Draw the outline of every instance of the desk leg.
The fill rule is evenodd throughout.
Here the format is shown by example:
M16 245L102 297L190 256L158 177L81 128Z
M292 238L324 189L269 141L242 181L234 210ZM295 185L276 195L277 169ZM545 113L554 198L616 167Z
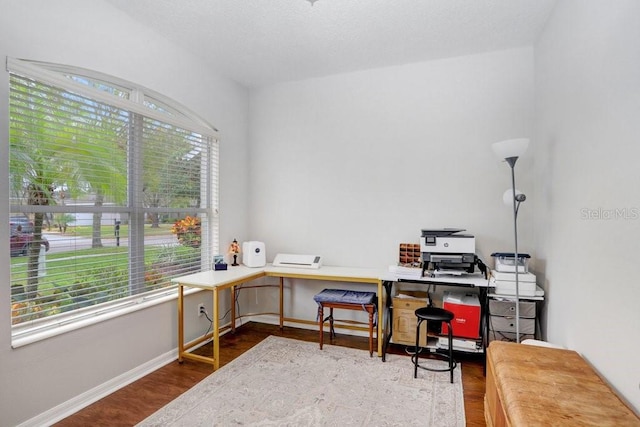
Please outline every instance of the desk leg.
M378 314L377 325L377 335L376 333L377 341L377 349L378 357L384 357L383 348L384 334L383 321L384 317L383 314L382 305L384 300L382 292L383 292L383 284L382 280L378 280L377 287L378 304L377 307Z
M231 328L232 333L235 333L235 329L236 309L236 305L237 291L235 288L235 286L231 286L230 290L231 302L230 300L231 306L230 310L231 312L231 318L230 322Z
M382 356L382 361L385 362L387 349L393 332L392 327L393 327L392 322L392 298L391 298L393 282L391 281L387 281L383 283L386 298L385 300L384 313L386 320L384 323L383 339Z
M284 306L283 300L284 298L283 294L284 292L284 277L280 277L279 280L279 324L280 330L283 330L284 322L283 306Z
M217 287L213 291L213 342L213 350L214 366L214 370L219 370L219 351L220 353L219 337L219 291Z
M482 347L483 358L484 364L483 369L483 373L486 377L486 358L489 336L489 307L488 288L482 286L479 290L481 305L481 315Z
M183 293L184 289L182 285L178 283L178 308L177 312L178 322L178 362L181 363L183 362L184 347L184 306Z

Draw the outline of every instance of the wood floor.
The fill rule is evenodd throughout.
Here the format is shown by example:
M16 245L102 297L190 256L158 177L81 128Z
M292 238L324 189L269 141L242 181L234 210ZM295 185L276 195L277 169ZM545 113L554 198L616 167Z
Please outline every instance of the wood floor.
M104 398L56 424L56 426L132 426L144 419L212 373L211 365L199 362L186 360L182 365L175 361ZM220 362L222 367L270 335L274 335L307 341L317 342L318 338L316 331L293 328L285 328L281 332L277 326L258 323L248 323L237 329L235 333L228 333L221 337ZM462 374L467 427L485 426L483 410L483 400L485 388L485 378L483 372L483 360L477 355L456 354L456 358L462 365ZM349 336L339 334L332 344L368 350L368 338ZM208 355L212 355L212 347L209 343L196 351ZM390 353L404 354L404 348L391 345ZM407 355L407 363L411 362Z

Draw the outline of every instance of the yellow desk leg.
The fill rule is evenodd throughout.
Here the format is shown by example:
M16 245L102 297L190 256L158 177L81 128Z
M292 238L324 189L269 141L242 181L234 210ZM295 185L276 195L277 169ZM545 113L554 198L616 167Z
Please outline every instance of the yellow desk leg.
M220 349L219 344L219 299L218 288L216 287L213 291L213 341L214 370L219 369L219 353Z
M284 277L280 277L279 280L279 324L280 330L283 330L284 317L283 310L283 303L284 281Z
M231 313L231 318L230 323L232 332L235 333L235 327L236 311L235 313L236 307L235 303L237 296L237 292L235 288L235 286L231 286L230 290L231 298L231 309L230 307Z
M383 338L384 333L383 328L383 285L381 280L378 280L377 288L378 304L377 342L378 344L378 356L382 357Z
M178 362L181 363L183 362L184 347L184 313L183 286L180 284L178 284L178 310L177 314L178 320Z

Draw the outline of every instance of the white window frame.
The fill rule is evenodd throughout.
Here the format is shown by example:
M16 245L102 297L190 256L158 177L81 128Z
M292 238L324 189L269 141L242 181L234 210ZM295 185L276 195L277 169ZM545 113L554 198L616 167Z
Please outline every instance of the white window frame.
M206 193L210 194L210 205L200 208L209 222L206 228L209 232L202 236L202 247L207 249L201 259L201 269L211 268L211 253L219 253L219 230L218 157L219 137L218 130L190 110L174 101L154 91L99 72L68 66L7 58L7 71L28 76L42 82L76 93L82 93L96 100L145 117L168 123L180 128L192 130L208 138L211 142L215 165L209 164ZM65 314L60 314L12 326L12 347L17 348L31 343L165 302L177 298L177 292L174 286L119 299L111 302L76 310ZM73 75L84 76L94 80L104 81L129 93L129 99L121 98L88 86L73 81L64 75ZM158 101L171 108L167 110L152 109L145 104L145 99L150 102ZM34 212L42 208L33 206ZM198 291L190 289L187 294Z

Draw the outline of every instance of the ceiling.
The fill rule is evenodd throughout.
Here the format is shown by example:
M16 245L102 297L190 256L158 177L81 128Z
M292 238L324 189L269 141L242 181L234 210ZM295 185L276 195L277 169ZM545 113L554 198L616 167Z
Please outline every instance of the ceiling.
M306 0L106 0L113 5L214 66L223 74L248 87L255 87L340 73L532 45L545 23L557 0L317 0L313 5Z

